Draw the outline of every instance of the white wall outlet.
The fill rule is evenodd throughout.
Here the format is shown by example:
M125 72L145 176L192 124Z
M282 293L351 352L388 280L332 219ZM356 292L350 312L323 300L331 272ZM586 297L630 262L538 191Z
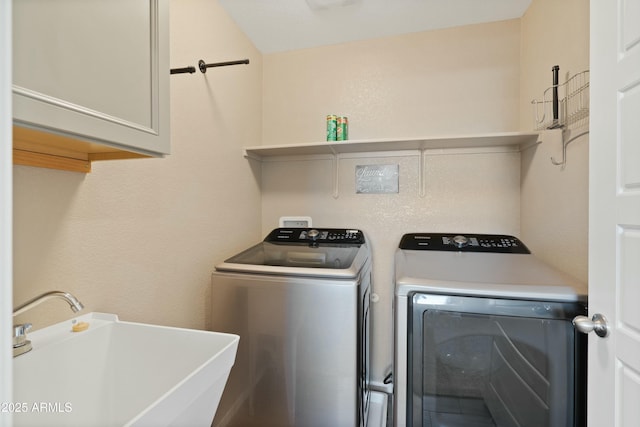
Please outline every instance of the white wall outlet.
M284 217L280 217L279 222L279 226L282 227L305 228L309 228L312 227L312 221L311 217L305 216L286 216Z

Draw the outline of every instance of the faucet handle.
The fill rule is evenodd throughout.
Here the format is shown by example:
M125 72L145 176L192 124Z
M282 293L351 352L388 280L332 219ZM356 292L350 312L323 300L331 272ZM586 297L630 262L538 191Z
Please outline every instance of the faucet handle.
M13 346L16 347L24 345L26 343L27 333L32 327L32 323L26 323L22 324L14 325L13 340Z

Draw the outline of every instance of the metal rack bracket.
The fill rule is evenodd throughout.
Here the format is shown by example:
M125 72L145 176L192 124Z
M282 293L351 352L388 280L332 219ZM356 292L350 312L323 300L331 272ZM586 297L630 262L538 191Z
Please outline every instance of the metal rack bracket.
M188 66L188 67L179 68L175 68L170 70L170 74L180 74L187 73L191 74L195 73L196 69L192 66Z
M553 85L544 91L542 100L531 100L534 116L534 128L537 130L562 128L562 159L558 161L551 157L552 164L564 168L567 162L567 145L578 138L588 134L589 108L589 69L571 76L565 83L558 84L557 78L558 66L552 68L553 74ZM584 130L575 136L571 135L569 139L565 141L565 133L571 130Z
M564 136L566 130L562 130L562 157L561 161L556 161L553 156L550 157L551 163L557 166L561 166L562 170L566 166L567 160L567 147L570 143L579 138L590 133L588 130L582 132L572 137L565 141Z

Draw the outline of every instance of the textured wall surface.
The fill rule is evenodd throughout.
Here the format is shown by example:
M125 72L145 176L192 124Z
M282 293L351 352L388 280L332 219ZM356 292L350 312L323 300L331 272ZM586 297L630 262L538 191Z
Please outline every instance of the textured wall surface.
M350 117L350 139L435 136L487 132L514 131L518 129L520 20L510 20L494 23L469 26L283 53L264 56L264 107L263 144L281 144L323 141L325 137L325 119L327 114L336 114Z
M543 143L522 153L522 209L521 225L522 237L533 252L547 262L586 283L588 274L588 154L589 135L576 137L588 129L588 119L576 123L564 132L565 141L578 137L567 146L567 165L563 168L552 165L549 158L562 159L562 131L545 133ZM552 66L560 65L559 81L561 85L570 77L589 68L589 3L581 0L569 0L560 2L552 0L534 0L522 20L522 50L520 88L521 96L520 122L522 130L534 129L534 114L531 103L532 98L541 100L545 89L552 85ZM562 86L558 91L562 99L564 91ZM588 104L588 89L586 99Z

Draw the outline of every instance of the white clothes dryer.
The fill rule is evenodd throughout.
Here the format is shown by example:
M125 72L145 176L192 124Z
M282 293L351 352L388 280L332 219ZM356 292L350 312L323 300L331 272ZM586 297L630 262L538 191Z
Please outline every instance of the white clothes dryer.
M477 234L414 233L403 236L395 256L395 297L394 418L396 427L480 426L485 427L573 427L586 425L586 341L583 334L575 332L571 322L574 316L586 314L586 288L583 284L543 263L533 255L520 240L512 236Z

